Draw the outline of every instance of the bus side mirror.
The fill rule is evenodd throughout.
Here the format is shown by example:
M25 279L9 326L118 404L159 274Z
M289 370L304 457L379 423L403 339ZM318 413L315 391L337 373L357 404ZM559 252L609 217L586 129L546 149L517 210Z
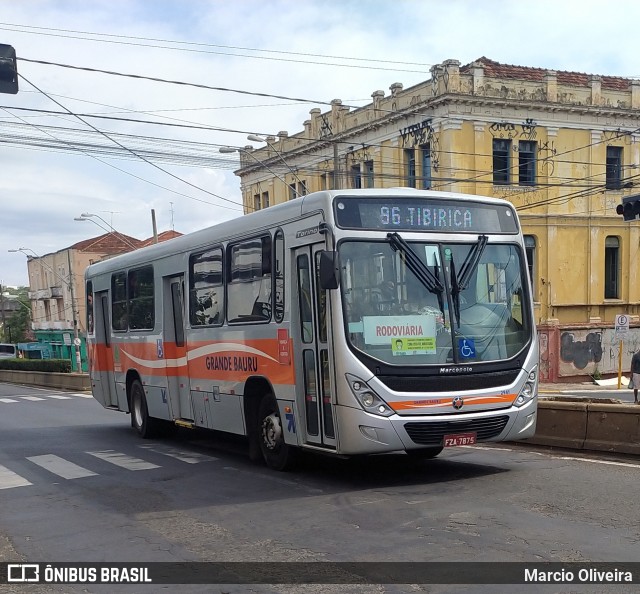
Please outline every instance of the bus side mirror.
M325 251L320 251L319 270L319 283L321 289L326 290L336 289L339 287L340 273L339 257L337 251Z

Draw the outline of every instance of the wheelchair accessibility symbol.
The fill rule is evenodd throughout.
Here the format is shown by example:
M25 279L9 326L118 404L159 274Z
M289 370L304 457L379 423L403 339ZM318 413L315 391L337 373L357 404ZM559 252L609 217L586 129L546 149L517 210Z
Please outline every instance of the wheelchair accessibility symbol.
M461 358L474 358L476 355L475 344L473 339L458 339L458 347L459 353Z

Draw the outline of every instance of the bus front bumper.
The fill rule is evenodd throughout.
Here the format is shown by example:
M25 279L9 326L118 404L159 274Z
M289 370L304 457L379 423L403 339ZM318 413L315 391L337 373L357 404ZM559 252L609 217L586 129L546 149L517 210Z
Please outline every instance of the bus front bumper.
M442 446L444 435L475 434L478 442L514 441L532 437L535 432L537 412L537 397L519 408L515 407L471 413L460 414L380 417L352 407L342 407L339 416L339 453L345 455L354 455L372 453L380 453Z

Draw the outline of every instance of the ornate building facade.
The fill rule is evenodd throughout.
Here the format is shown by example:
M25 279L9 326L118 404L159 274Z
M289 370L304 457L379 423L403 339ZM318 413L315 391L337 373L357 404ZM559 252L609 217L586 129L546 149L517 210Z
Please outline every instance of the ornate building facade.
M290 136L286 131L267 139L264 148L246 147L240 151L240 177L245 213L319 190L336 188L405 186L506 198L517 208L524 230L543 359L543 376L552 380L587 374L617 373L619 348L623 348L623 364L625 371L633 351L640 349L640 332L632 327L623 345L613 331L616 315L626 314L634 327L640 320L640 221L624 222L615 209L623 197L640 192L640 81L612 76L600 76L501 64L483 57L463 67L458 60L448 60L431 68L431 79L406 89L399 82L391 85L389 94L375 90L370 104L354 109L335 99L324 111L314 107L302 131Z

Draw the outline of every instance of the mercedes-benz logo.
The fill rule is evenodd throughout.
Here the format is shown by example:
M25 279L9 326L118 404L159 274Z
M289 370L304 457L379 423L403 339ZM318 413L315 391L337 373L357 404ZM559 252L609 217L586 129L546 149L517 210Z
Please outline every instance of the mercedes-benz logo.
M452 404L453 408L457 410L461 409L464 403L464 401L462 397L457 396L453 398Z

